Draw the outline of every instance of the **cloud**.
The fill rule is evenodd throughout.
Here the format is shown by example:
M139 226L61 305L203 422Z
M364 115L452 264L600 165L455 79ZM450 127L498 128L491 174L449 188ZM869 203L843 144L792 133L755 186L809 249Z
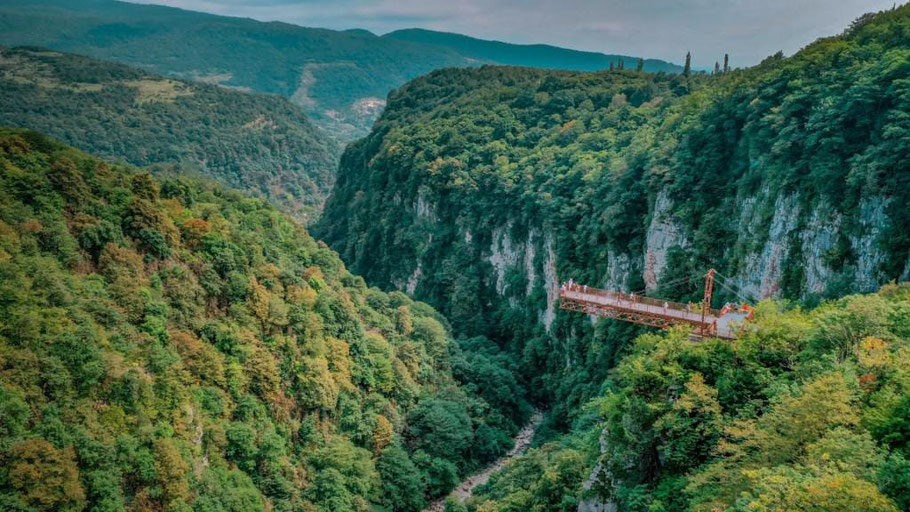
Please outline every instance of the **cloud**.
M892 7L892 0L457 0L140 0L144 3L156 3L226 15L249 17L266 21L278 20L303 25L337 29L362 28L381 34L395 29L416 27L460 33L477 37L520 43L544 43L579 49L657 58L681 62L687 50L692 52L694 65L708 67L729 52L733 63L741 66L754 64L779 50L791 54L819 37L839 33L861 14Z

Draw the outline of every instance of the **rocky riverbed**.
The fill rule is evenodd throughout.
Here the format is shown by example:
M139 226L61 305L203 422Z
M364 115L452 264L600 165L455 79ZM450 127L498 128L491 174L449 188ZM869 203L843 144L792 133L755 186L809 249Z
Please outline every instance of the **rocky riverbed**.
M473 490L478 486L487 482L492 474L501 469L512 459L522 454L532 441L542 418L542 413L536 412L516 436L513 448L504 456L482 470L470 476L461 482L449 495L456 497L460 502L464 502L473 495ZM443 512L445 508L445 497L431 504L422 512Z

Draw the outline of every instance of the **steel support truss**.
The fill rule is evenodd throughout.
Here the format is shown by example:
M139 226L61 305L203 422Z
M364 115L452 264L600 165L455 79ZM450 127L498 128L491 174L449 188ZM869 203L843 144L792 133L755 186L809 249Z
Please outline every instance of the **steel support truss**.
M652 313L637 311L620 307L591 302L570 298L561 297L559 307L566 310L629 322L665 329L678 325L692 325L694 334L706 337L715 336L714 330L712 325L705 323L678 318L667 317Z

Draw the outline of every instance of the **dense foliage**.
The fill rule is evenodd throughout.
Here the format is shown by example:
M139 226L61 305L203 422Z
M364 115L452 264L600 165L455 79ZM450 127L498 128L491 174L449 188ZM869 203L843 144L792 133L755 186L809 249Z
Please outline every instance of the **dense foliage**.
M296 511L415 511L450 491L463 476L501 456L531 409L525 394L551 409L534 449L483 485L466 505L450 499L448 511L571 511L613 504L620 511L895 512L910 508L910 285L888 284L875 295L847 295L910 275L910 178L905 163L910 152L910 10L910 6L861 18L841 36L820 40L789 59L777 54L756 67L713 76L620 70L595 73L492 67L441 70L391 93L388 108L369 136L350 145L318 232L373 285L347 271L337 255L263 200L188 177L182 167L159 177L96 159L29 131L0 130L0 510ZM524 52L449 35L410 32L382 39L363 31L332 32L100 0L88 0L75 9L61 0L37 0L0 9L0 42L18 38L146 65L159 71L292 96L347 136L357 131L389 84L442 64L464 64L464 52ZM177 160L286 206L309 195L281 196L269 179L305 179L320 191L318 177L289 172L273 144L299 144L313 131L287 103L157 77L141 71L33 49L0 53L7 110L84 147L144 164ZM774 294L791 300L760 302L753 322L737 340L692 340L684 329L654 335L633 326L553 310L558 277L640 290L651 225L662 218L669 243L659 296L699 301L698 275L708 266L746 282L767 251L785 255ZM272 157L264 167L239 168L246 153ZM824 278L824 286L810 289L807 265ZM718 300L732 299L738 290L721 289Z
M100 156L141 166L162 164L159 170L201 174L231 186L269 199L299 219L312 220L318 213L333 182L338 149L322 131L314 127L301 110L281 97L234 92L215 86L168 79L128 66L38 49L0 49L0 124L43 131L79 148Z
M614 151L629 147L648 149L635 135L652 129L673 99L706 78L647 74L631 71L593 74L487 67L477 70L445 70L417 80L390 96L390 105L370 137L351 144L344 153L337 181L316 232L370 282L386 288L407 283L417 267L422 269L413 292L442 310L460 333L487 335L520 357L542 401L554 400L555 413L576 409L597 390L621 343L636 331L626 328L600 329L595 340L587 321L565 316L565 328L551 337L544 332L539 313L547 307L546 276L526 274L524 260L506 272L501 296L488 251L494 242L492 231L502 225L517 240L528 240L535 226L564 226L552 229L561 276L590 263L594 269L574 274L578 280L602 270L606 248L591 242L602 242L601 230L618 237L638 230L635 217L647 215L646 192L638 182L641 172L627 172L616 182L599 178L607 172L600 163ZM591 213L607 207L625 220L609 218L610 230L603 226L604 215ZM541 248L534 257L534 267L543 267L547 252ZM433 206L415 215L415 203Z
M389 106L369 137L350 145L343 156L337 183L316 232L370 282L383 287L413 288L415 296L437 306L461 333L487 335L523 358L523 366L558 405L574 410L594 393L631 329L614 323L593 328L583 316L558 314L548 333L541 324L548 306L547 292L557 278L641 290L647 234L660 195L670 206L674 226L687 237L668 250L663 282L696 276L684 285L656 291L663 297L700 301L700 274L710 267L745 280L760 266L764 244L777 230L788 234L767 251L787 254L786 260L768 263L782 270L780 280L768 287L782 296L810 302L873 288L894 279L910 277L910 174L905 164L910 147L907 112L910 107L910 6L862 18L842 36L820 40L789 59L776 55L754 68L716 76L654 75L626 70L592 74L491 67L440 71L415 80L390 96ZM504 261L503 232L519 250L535 249L530 265L522 255L494 272L494 251ZM806 274L810 264L829 273L822 289L807 289ZM813 240L801 232L813 228L816 238L831 237L831 248L814 255ZM772 228L779 211L793 216L791 227ZM747 208L757 225L739 222ZM724 288L718 301L736 298ZM546 273L550 249L554 268Z
M482 512L575 510L580 499L616 503L622 511L764 512L805 511L897 512L910 506L910 284L885 286L879 294L849 296L807 312L769 301L760 305L753 329L739 339L691 342L684 331L640 336L606 382L604 395L591 405L602 413L603 422L592 424L589 413L568 440L551 443L514 462L481 491L470 508ZM582 484L588 479L585 460L604 449L604 454L585 491Z
M458 47L409 41L391 37L380 37L363 30L338 31L303 27L282 23L264 23L249 19L223 17L166 7L107 0L0 0L0 46L34 45L120 61L178 77L198 79L292 97L321 126L345 141L367 134L388 92L415 77L441 67L477 65L472 53L460 54ZM522 64L525 60L511 60L509 51L494 62L504 64ZM536 65L547 66L553 63L545 54L535 60ZM587 53L561 49L568 58L578 58ZM508 45L521 55L526 54L517 45ZM656 60L649 65L669 65Z
M208 183L181 177L162 180L90 157L30 131L0 131L0 509L7 511L57 510L284 511L420 510L427 499L447 493L462 474L504 453L510 436L530 413L511 361L486 339L465 340L464 349L450 338L444 319L428 306L398 293L384 294L348 272L334 253L264 201Z
M758 312L757 330L736 341L689 342L686 332L643 336L627 347L640 329L613 321L592 322L584 314L546 313L558 278L641 290L649 229L660 201L670 207L668 227L687 235L668 250L662 283L696 276L711 267L746 281L769 238L788 232L776 245L789 247L774 294L811 305L910 276L910 174L905 164L910 150L910 52L910 6L861 18L841 36L820 40L789 59L776 54L757 67L714 76L663 76L625 70L592 74L496 68L439 71L416 80L391 95L388 108L369 137L348 147L328 207L316 230L357 271L381 287L406 289L440 308L459 333L486 335L518 358L539 399L553 405L543 440L556 439L513 463L479 492L468 508L476 511L573 510L585 499L616 503L622 511L767 511L906 510L910 493L906 421L910 340L910 288L889 286L879 295L846 297L807 313L783 303L764 303ZM654 290L659 296L696 302L702 297L699 278ZM807 286L808 264L826 269L821 289ZM822 252L807 233L823 233L834 241ZM734 299L738 290L720 289L719 301ZM738 222L747 208L760 223Z

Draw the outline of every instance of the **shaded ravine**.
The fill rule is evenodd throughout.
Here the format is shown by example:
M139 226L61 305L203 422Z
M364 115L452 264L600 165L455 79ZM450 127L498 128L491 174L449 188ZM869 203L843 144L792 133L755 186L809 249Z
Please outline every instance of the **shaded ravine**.
M513 448L505 455L479 472L472 475L464 480L451 492L449 496L455 496L459 502L464 502L473 495L474 488L487 482L492 474L501 469L512 459L521 455L530 444L542 419L542 413L536 412L516 436ZM443 512L445 508L445 502L448 496L434 502L423 510L423 512Z

